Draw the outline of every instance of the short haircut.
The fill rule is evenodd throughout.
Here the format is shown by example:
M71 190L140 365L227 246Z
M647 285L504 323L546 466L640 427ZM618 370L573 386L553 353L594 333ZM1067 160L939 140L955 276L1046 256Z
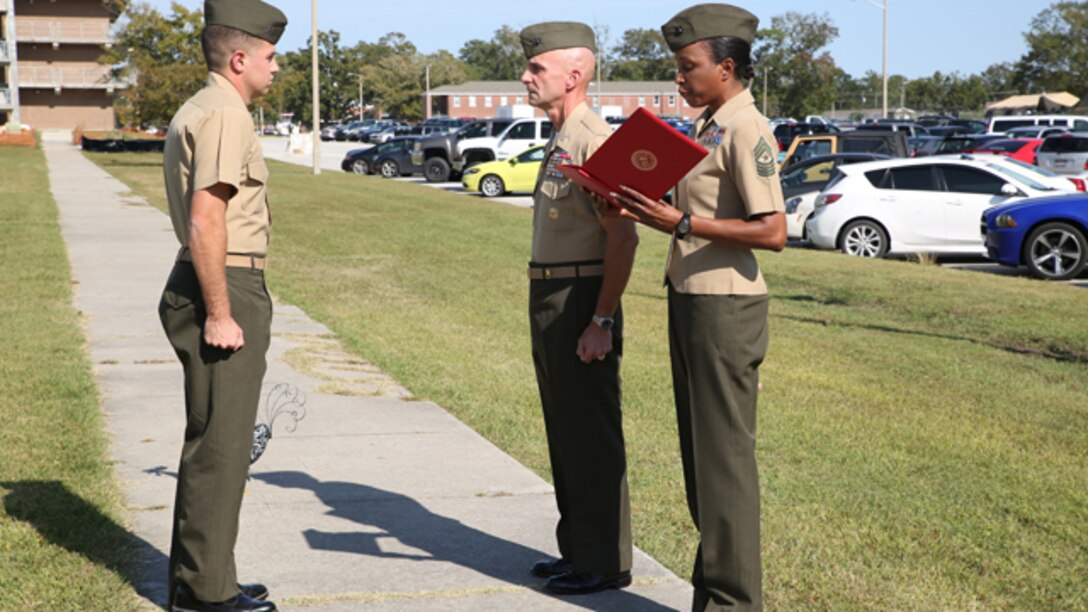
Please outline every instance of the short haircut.
M250 35L240 30L227 26L212 24L205 27L201 35L201 42L206 64L210 70L222 70L226 68L233 53L237 50L241 50L251 53L259 46L261 39Z
M732 59L736 67L736 76L745 79L751 79L755 77L755 72L751 55L751 47L749 43L742 39L730 36L723 36L704 40L708 47L715 63L720 63L727 59Z

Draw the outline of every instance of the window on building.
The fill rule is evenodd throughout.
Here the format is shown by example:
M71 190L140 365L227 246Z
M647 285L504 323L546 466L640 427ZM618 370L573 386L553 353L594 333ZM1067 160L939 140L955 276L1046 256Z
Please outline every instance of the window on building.
M453 99L453 106L456 107L460 107L461 105L461 100L460 96L456 95L452 97Z
M471 109L472 108L476 107L476 96L469 96L468 99L468 105Z
M516 97L516 104L522 104L523 102L523 96L520 96L520 95Z
M658 107L661 103L661 99L660 95L654 95L653 98L653 106Z
M492 96L484 96L484 106L490 108L492 105Z
M505 106L508 104L508 97L506 96L501 96L500 99L500 105Z
M668 106L671 107L675 107L676 105L675 95L670 95L669 97L668 95Z
M638 105L641 106L645 106L645 96L641 94L638 98Z

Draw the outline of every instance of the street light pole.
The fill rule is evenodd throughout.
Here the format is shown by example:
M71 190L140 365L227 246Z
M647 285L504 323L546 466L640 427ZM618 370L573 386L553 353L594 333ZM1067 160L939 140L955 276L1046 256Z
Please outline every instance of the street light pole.
M313 174L319 176L321 172L320 157L320 95L319 90L318 41L317 12L318 0L311 0L311 41L312 51L311 55L312 69L312 130Z
M882 61L883 83L883 118L888 118L888 105L887 101L888 95L888 72L887 68L888 46L888 6L889 0L885 0L881 3L878 3L873 0L865 0L870 4L882 10L883 12L883 57Z
M430 119L432 111L432 105L430 81L430 67L429 63L426 67L425 77L426 95L425 116L425 120Z
M359 113L358 120L361 121L364 119L363 114L364 104L363 97L363 74L359 72L358 77L358 111Z

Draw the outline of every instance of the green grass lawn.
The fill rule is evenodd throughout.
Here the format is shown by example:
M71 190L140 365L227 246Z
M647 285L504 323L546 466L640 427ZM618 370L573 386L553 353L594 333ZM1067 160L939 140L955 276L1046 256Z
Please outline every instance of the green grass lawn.
M0 356L0 610L114 610L134 608L133 590L128 580L133 543L121 524L121 500L109 462L96 387L85 351L80 319L72 304L71 276L40 149L0 148L0 261L0 337L4 344Z
M858 260L831 253L791 249L759 256L772 291L770 352L762 371L759 447L763 493L763 540L766 601L769 608L957 608L1082 609L1088 607L1088 331L1084 289L902 262ZM273 231L270 283L275 294L328 326L354 351L391 374L418 396L438 403L544 477L550 475L530 355L525 267L531 238L529 211L420 186L332 172L315 177L305 168L271 162ZM684 502L671 394L661 273L667 242L664 236L642 229L642 242L625 304L625 416L636 543L682 576L688 576L696 539ZM151 154L97 154L93 159L159 208L164 205L158 156Z

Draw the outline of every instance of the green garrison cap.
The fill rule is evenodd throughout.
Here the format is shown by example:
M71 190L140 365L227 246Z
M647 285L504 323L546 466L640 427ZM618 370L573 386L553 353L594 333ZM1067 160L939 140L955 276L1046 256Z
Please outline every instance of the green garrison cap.
M741 39L751 44L758 26L758 18L746 10L732 5L715 3L695 5L680 12L662 26L662 32L670 48L674 52L696 41L725 36L729 36Z
M579 22L546 22L526 27L520 32L520 39L527 59L548 51L557 49L581 47L590 49L593 53L597 53L595 32L589 26Z
M287 24L287 19L284 13L277 8L259 0L205 0L204 5L205 25L219 25L233 28L274 44L278 42Z

